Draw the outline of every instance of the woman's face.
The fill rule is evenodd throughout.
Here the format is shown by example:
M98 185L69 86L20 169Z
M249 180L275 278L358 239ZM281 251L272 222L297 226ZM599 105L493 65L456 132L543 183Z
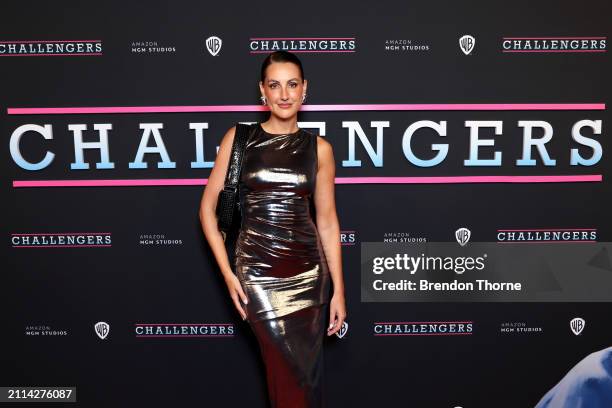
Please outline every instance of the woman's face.
M307 87L307 80L302 81L299 68L296 64L289 62L274 62L267 67L265 81L263 84L260 80L260 90L262 95L266 97L268 105L272 114L284 119L289 118L297 114L302 104L302 99Z

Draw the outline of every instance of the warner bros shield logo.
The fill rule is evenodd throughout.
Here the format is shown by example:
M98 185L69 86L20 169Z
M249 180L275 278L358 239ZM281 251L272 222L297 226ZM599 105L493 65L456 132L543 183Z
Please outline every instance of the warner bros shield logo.
M345 321L344 321L339 331L335 333L337 337L341 338L344 337L348 330L348 323Z
M578 317L573 319L570 322L570 327L572 331L575 335L579 335L584 329L586 323L584 319Z
M473 50L475 46L475 39L473 36L469 35L463 35L459 40L460 49L462 50L465 55L469 55Z
M471 234L470 230L466 228L460 228L455 231L455 236L457 241L461 246L465 246L468 242L470 238Z
M104 322L97 322L94 327L96 333L100 339L104 339L108 336L110 329L110 327L108 323Z
M206 39L206 47L209 52L212 56L217 56L220 51L222 45L222 41L219 37L215 36L211 36Z

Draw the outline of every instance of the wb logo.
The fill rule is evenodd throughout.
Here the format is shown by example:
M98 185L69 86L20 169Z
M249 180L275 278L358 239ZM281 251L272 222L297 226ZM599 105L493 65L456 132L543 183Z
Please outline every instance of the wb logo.
M206 39L206 47L209 52L212 56L217 56L220 50L222 45L222 41L219 37L215 36L212 36Z
M110 326L105 322L97 322L94 327L96 333L100 339L104 339L107 337L110 330Z
M583 330L585 326L585 320L581 318L575 318L570 321L570 327L572 331L575 335L580 335Z
M471 234L470 230L466 228L460 228L455 231L455 236L457 241L461 246L465 246L468 242L470 238Z
M344 337L348 330L348 323L345 321L344 321L339 331L337 333L336 331L336 336L340 338Z
M459 40L459 44L461 49L464 53L465 55L469 55L473 50L475 46L475 39L473 36L469 35L463 35Z

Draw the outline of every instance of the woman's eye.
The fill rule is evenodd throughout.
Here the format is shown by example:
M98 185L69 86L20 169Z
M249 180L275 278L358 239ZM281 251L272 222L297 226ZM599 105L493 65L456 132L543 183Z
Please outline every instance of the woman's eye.
M291 83L290 85L291 87L295 87L298 85L295 83Z

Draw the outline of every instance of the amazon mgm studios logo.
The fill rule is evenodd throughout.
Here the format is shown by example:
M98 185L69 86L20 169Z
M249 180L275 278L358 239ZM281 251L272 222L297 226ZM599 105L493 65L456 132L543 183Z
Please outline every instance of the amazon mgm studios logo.
M69 334L67 330L63 329L59 329L48 325L40 324L35 325L29 325L25 327L25 335L33 337L50 336L66 336Z
M145 233L139 235L139 246L174 246L183 245L183 240L180 238L171 238L162 233Z
M504 334L516 335L531 334L538 334L543 333L543 327L538 325L532 325L525 322L503 322L500 326L499 333Z
M161 54L176 53L176 47L173 45L164 44L157 41L132 41L130 49L132 54Z
M387 231L383 233L383 238L382 242L395 243L397 242L402 243L426 243L428 239L424 236L411 236L411 233L406 231Z
M430 45L426 42L409 39L385 39L384 50L388 52L396 52L394 53L403 52L428 52L430 49Z

